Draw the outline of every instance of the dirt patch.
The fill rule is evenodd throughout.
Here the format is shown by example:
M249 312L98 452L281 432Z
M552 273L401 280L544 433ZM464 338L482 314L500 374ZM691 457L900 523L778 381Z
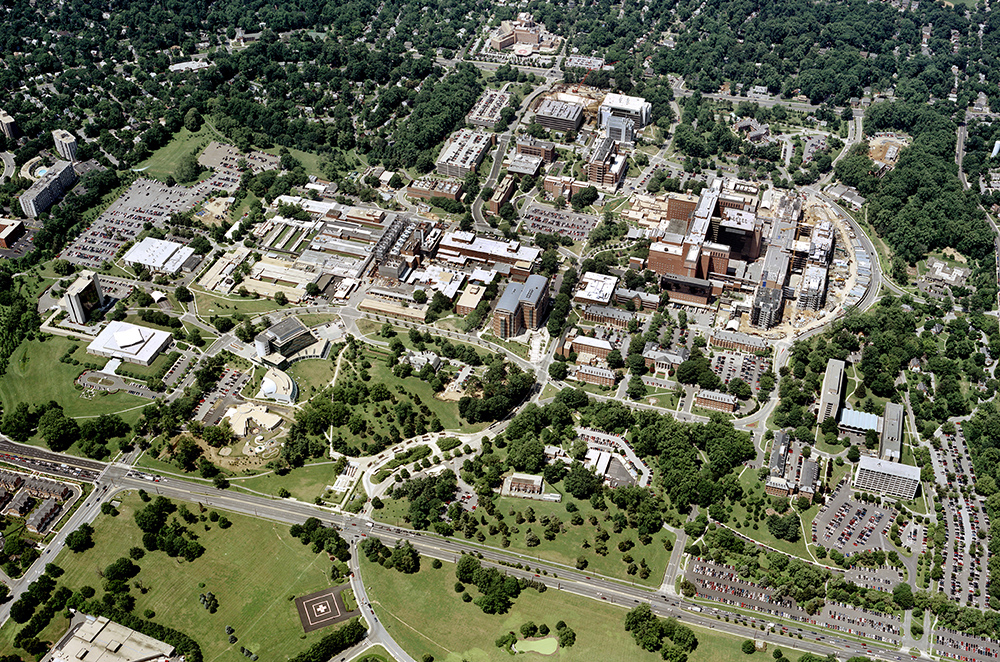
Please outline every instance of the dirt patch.
M963 264L967 264L967 258L953 248L949 247L943 249L943 253L947 258L952 259Z

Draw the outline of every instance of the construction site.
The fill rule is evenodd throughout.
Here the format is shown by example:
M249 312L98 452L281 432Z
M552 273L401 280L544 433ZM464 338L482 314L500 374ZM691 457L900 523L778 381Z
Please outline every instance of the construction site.
M808 267L797 273L793 271L788 278L787 288L797 293L798 298L797 305L785 305L780 321L767 330L751 324L750 299L735 300L729 305L723 304L717 317L720 327L774 340L790 337L829 322L834 317L839 316L850 303L851 295L859 284L858 261L852 239L853 233L841 217L826 203L811 194L805 198L802 210L802 216L796 231L797 240L808 239L822 227L833 228L833 250L825 280L826 290L824 304L813 309L803 303L808 301L808 287L804 280L810 276ZM767 218L768 210L762 207L761 218Z

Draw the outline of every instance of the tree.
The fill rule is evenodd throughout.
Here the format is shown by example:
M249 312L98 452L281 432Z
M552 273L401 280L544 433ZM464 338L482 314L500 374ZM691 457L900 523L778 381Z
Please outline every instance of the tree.
M746 640L741 644L741 649L743 653L749 655L753 654L756 650L756 646L752 640Z
M581 500L589 499L593 493L599 489L602 483L601 479L578 462L574 462L571 467L564 481L564 488L575 498Z
M75 553L83 552L93 546L93 527L89 524L84 523L74 531L66 536L65 543L68 548Z
M638 400L644 397L647 393L647 388L641 377L637 374L633 374L629 381L627 392L628 397L633 400Z
M609 352L606 358L607 363L609 368L613 370L625 367L625 363L620 350L616 348Z
M284 292L279 291L274 294L274 301L280 306L284 306L288 304L288 299Z
M566 363L562 361L554 361L549 365L548 372L549 376L553 379L559 381L565 380L568 374L568 367Z
M423 304L427 302L428 298L427 294L423 289L413 291L413 295L414 301L418 304Z
M52 451L61 452L69 448L79 435L79 427L75 420L66 417L62 409L58 407L52 407L43 414L39 420L38 429L40 434Z
M893 599L900 608L906 610L912 609L914 605L914 597L912 591L912 589L909 584L901 582L894 587L893 592Z
M847 459L852 462L858 462L860 459L860 451L857 445L851 445L847 453Z
M193 300L193 295L187 287L183 286L179 286L175 289L174 294L178 301L183 302L188 302Z
M196 108L192 107L186 113L183 120L185 128L192 133L196 133L200 130L202 123L202 117Z

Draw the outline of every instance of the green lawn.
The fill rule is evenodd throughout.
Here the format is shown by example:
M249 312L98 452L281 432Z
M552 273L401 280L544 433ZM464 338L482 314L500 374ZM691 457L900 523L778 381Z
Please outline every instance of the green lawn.
M303 315L298 315L299 319L308 327L313 327L339 320L340 316L336 314L307 314Z
M287 489L294 498L311 504L317 496L322 496L329 485L333 485L337 477L332 471L333 463L328 458L318 463L292 469L284 477L273 472L244 479L233 479L231 484L235 487L244 487L251 490L276 495L281 488Z
M394 662L394 659L384 647L378 645L368 649L358 657L354 658L353 662Z
M271 299L265 298L255 299L251 297L243 298L237 296L231 297L225 297L214 294L209 294L192 286L199 315L206 318L214 315L223 316L231 316L237 313L242 313L253 315L274 311L282 307Z
M385 364L385 355L373 352L366 346L364 355L372 363L368 371L371 377L370 385L380 382L385 383L397 398L403 394L398 393L397 385L402 385L408 398L418 407L417 399L439 418L445 429L460 429L464 432L473 432L483 429L489 423L470 424L462 420L459 415L457 402L438 400L430 384L413 375L403 380L399 380ZM384 427L386 423L372 416L371 422ZM367 405L366 414L372 414L373 405ZM346 362L341 368L341 375L345 375Z
M226 531L209 522L190 525L207 551L193 562L178 561L161 552L148 552L137 564L142 568L137 578L148 590L145 594L134 588L131 592L136 599L135 613L141 615L146 608L155 611L154 621L187 634L200 643L206 660L237 659L242 644L264 659L286 659L303 650L332 630L322 629L304 636L291 596L298 596L330 587L328 556L315 554L289 535L287 526L227 513L233 524ZM132 517L141 503L133 493L123 500L118 517L100 516L95 523L94 548L76 555L65 548L55 561L66 573L57 582L74 590L90 584L102 595L99 571L141 543L141 534ZM10 643L18 625L10 620L0 632L0 651L11 654ZM199 603L198 594L210 591L218 597L219 611L211 615ZM66 623L59 616L40 637L51 641L64 632ZM224 628L232 625L240 642L230 646ZM197 514L198 506L187 504Z
M292 148L287 149L293 158L301 162L305 169L307 174L311 174L319 176L324 176L320 167L323 157L312 153L306 152ZM261 150L266 153L277 155L280 150L279 146Z
M319 390L330 384L334 376L336 366L335 362L327 359L305 359L292 364L286 371L288 375L292 377L298 386L301 400L307 400L314 391Z
M531 558L537 558L573 567L581 556L587 559L587 571L647 586L661 585L670 554L664 547L664 540L674 541L674 534L664 529L653 536L651 544L643 545L637 540L636 530L626 528L620 533L614 533L612 522L604 520L607 514L613 515L619 510L609 502L607 513L597 511L588 502L575 500L565 495L562 503L543 502L509 497L500 497L495 504L509 526L520 530L509 537L510 545L507 551ZM637 564L644 558L650 568L649 577L644 580L627 574L627 564L622 560L624 555L618 548L619 543L626 540L636 544L628 552ZM392 499L384 510L376 511L379 519L390 524L405 526L404 516L409 504ZM558 517L565 529L550 542L543 537L545 526L540 521L543 516ZM588 519L596 515L600 527L608 533L607 554L603 556L594 551L596 528ZM502 534L489 535L488 528L480 526L480 530L485 534L484 544L497 548L502 548ZM584 520L580 526L569 523L572 516L566 508L568 502L575 503ZM526 516L527 508L533 509L537 522L516 523L516 513ZM529 529L539 537L541 543L536 547L528 547L524 539ZM591 546L586 549L582 548L585 541ZM558 491L547 485L546 491ZM460 532L456 537L462 539Z
M372 564L362 555L362 575L368 588L368 595L379 619L396 642L416 660L429 653L438 662L507 662L512 656L495 646L495 640L509 631L517 631L523 623L530 620L553 629L557 621L562 620L576 632L576 644L548 656L527 653L517 656L530 662L551 659L561 662L651 662L660 659L660 654L644 651L624 629L625 610L620 607L552 589L540 594L530 588L524 591L507 614L487 615L472 603L464 603L453 589L455 582L454 563L444 563L441 569L431 569L429 559L422 558L420 573L407 575ZM748 658L739 650L743 639L693 627L699 645L688 657L689 662L744 662ZM469 588L473 596L479 594L473 586Z
M25 401L33 405L54 400L62 406L67 416L73 417L88 416L118 412L148 404L149 400L124 393L111 394L104 392L91 398L81 398L82 391L75 388L74 381L85 369L83 363L91 363L102 367L107 363L107 359L86 354L87 341L81 340L75 341L59 336L53 336L42 342L38 340L24 341L12 354L7 371L0 379L0 397L5 411L12 409L18 402ZM72 355L81 365L60 362L61 358L72 345L78 346ZM123 418L132 423L138 419L137 409L131 416L122 413Z
M174 175L181 159L195 150L199 151L217 137L206 122L198 132L194 133L183 127L177 132L169 143L154 152L147 160L140 164L137 169L142 171L142 175L161 180Z
M788 554L809 560L813 559L808 552L805 538L801 537L794 543L775 538L767 528L766 516L756 523L750 517L750 525L746 525L747 517L747 509L737 502L732 505L731 517L726 524L736 531L756 541ZM763 484L758 479L755 471L744 471L739 480L747 494L763 493ZM818 503L799 515L805 527L805 532L801 535L808 535L810 523L820 508ZM735 527L738 522L741 528ZM755 523L758 529L752 528Z

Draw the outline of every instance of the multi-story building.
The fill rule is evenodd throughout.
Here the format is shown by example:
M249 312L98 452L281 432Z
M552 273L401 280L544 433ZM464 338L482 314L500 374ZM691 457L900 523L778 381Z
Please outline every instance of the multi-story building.
M681 347L675 350L665 350L658 348L654 343L649 343L643 354L644 361L647 368L650 372L666 374L675 369L681 363L688 359L690 355L689 350L685 347Z
M821 423L828 418L838 419L844 382L846 363L842 360L830 358L828 362L823 381L817 419Z
M581 309L582 318L587 321L623 329L627 328L629 322L636 317L635 313L630 311L608 306L588 305L584 305Z
M697 392L695 403L698 406L731 413L736 411L738 401L736 396L715 391L705 390Z
M495 189L488 203L488 207L489 211L495 214L499 213L500 208L509 201L516 190L516 182L514 178L508 174Z
M888 402L885 407L882 434L880 442L880 457L885 460L898 462L901 458L902 439L904 427L904 409L902 404Z
M61 510L61 505L55 500L50 498L46 500L31 514L26 523L26 529L31 532L37 534L44 532L55 519Z
M531 330L539 328L547 311L549 298L547 278L537 275L531 275L522 283L512 282L507 285L497 305L494 315L493 329L496 336L504 339L518 335L526 329Z
M878 415L845 407L841 411L838 426L838 430L841 436L849 438L855 443L862 443L866 441L869 432L874 432L879 439L882 433L883 419Z
M802 279L797 304L798 309L817 311L824 306L827 288L827 269L823 266L810 265L806 267Z
M531 13L521 12L515 19L502 21L499 27L490 37L490 47L498 51L511 47L515 47L515 53L527 55L540 50L553 50L559 43L559 38L548 32L543 24L535 22ZM522 51L518 49L522 46L527 47Z
M617 144L613 139L606 137L598 142L590 156L586 167L587 181L612 189L617 188L627 171L626 164L627 160L625 156L619 153Z
M71 133L62 129L57 129L52 132L55 148L58 154L63 158L69 161L76 161L77 142L76 137Z
M486 287L481 285L469 285L459 298L456 304L456 313L460 316L466 316L470 314L477 308L484 298L486 291Z
M438 247L436 258L457 264L464 265L471 261L483 263L488 265L503 264L510 265L511 277L515 280L524 281L540 257L542 251L535 247L528 247L519 242L490 239L478 236L472 232L455 231L444 234Z
M493 135L477 131L462 129L451 135L448 143L441 153L436 163L437 172L445 176L464 179L467 174L476 170L485 158L493 143Z
M656 294L625 288L619 288L615 290L615 301L617 305L626 305L630 302L636 310L656 310L659 306L660 299Z
M538 140L531 136L527 136L516 140L516 150L518 154L522 154L541 157L547 164L556 161L557 155L555 144L551 142Z
M771 328L782 322L784 301L784 294L781 288L760 286L757 290L753 303L751 314L751 324L759 328L766 329Z
M7 111L0 110L0 130L7 139L11 139L15 138L16 132L16 123L13 117L6 112Z
M544 162L543 157L517 153L509 159L507 167L508 174L515 174L529 177L533 177L538 175Z
M652 107L650 103L641 98L611 93L606 96L599 109L600 127L606 127L610 117L614 116L632 119L636 129L641 129L650 123Z
M437 197L458 201L461 199L463 188L463 182L453 179L435 179L426 177L413 181L407 188L407 195L411 197L427 200Z
M738 332L726 331L717 331L709 338L709 344L716 347L749 353L767 352L770 346L766 340L760 337Z
M512 94L495 90L487 89L466 116L467 123L476 126L493 129L499 120L503 109L509 105Z
M607 340L585 336L576 336L571 339L569 343L572 352L577 355L577 364L583 364L592 363L595 359L603 361L614 348Z
M862 491L873 492L904 500L910 500L915 497L920 484L921 468L863 455L860 459L854 481L854 489Z
M577 366L576 373L576 378L580 381L601 386L613 387L616 382L616 376L614 372L606 368L597 366L585 365Z
M319 341L312 333L297 317L291 316L275 324L258 334L255 338L254 343L257 356L274 364L281 364L286 359Z
M635 140L635 122L632 118L614 115L610 115L607 119L605 127L607 137L621 143L632 144Z
M17 220L0 218L0 248L9 249L25 234L25 226L23 222Z
M78 179L70 161L57 161L54 166L28 188L19 198L20 205L25 215L31 218L35 218L45 211L68 190Z
M578 130L582 123L583 117L583 107L578 104L560 101L545 97L537 108L535 116L535 122L548 129L557 131L568 132Z
M86 324L91 311L102 306L104 302L104 298L98 275L94 271L81 271L77 278L67 289L63 298L63 304L71 321L77 324Z
M581 304L608 305L613 297L619 280L617 276L601 274L593 272L586 272L581 277L573 296L573 301Z

